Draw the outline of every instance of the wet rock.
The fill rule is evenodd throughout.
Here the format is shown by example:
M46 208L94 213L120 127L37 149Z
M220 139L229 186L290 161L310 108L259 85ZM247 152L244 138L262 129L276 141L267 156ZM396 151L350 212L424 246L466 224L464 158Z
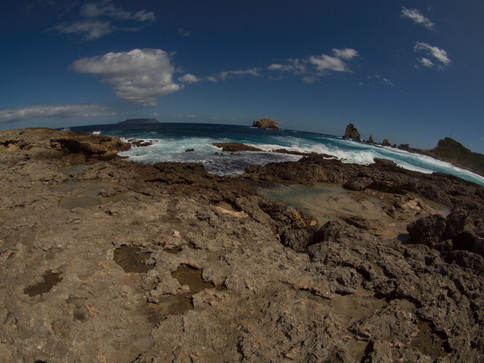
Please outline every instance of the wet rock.
M261 149L240 143L231 142L229 143L213 143L213 145L219 148L222 148L222 151L227 152L249 151L262 151Z

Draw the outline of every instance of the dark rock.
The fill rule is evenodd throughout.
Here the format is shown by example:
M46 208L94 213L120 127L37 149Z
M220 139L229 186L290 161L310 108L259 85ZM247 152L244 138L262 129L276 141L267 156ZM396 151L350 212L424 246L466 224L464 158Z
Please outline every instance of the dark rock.
M357 191L361 191L369 187L374 181L372 178L368 177L358 177L356 178L351 180L343 185L345 189Z
M350 124L347 125L345 131L343 138L348 139L350 139L356 141L361 141L361 137L359 132L358 131L351 122Z
M278 123L270 118L267 118L267 117L253 122L252 127L258 128L269 129L279 129L279 127Z
M376 144L375 139L374 141L373 135L370 135L368 141L368 143L372 144Z
M384 138L386 139L383 140L381 145L384 146L390 147L391 145L391 144L388 139Z
M249 151L263 151L261 149L240 143L233 142L230 142L226 143L213 143L213 145L219 148L222 148L222 151L227 152Z
M445 232L446 224L445 218L440 215L436 214L421 218L411 223L407 226L407 230L409 233L414 243L420 243L433 247L434 244L440 241Z

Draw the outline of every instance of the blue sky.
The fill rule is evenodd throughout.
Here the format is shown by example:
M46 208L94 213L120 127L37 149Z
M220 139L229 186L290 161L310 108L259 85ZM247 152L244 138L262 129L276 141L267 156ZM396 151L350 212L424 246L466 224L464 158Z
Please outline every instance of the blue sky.
M177 0L139 1L115 0L91 1L41 0L31 1L4 0L0 17L0 129L43 126L52 127L114 123L128 118L154 117L163 122L206 122L250 125L253 120L268 117L275 119L284 128L342 135L347 124L352 122L366 139L371 133L378 142L387 137L394 144L408 143L418 148L433 148L442 137L451 136L473 150L484 154L484 0L391 1L387 0L244 0Z

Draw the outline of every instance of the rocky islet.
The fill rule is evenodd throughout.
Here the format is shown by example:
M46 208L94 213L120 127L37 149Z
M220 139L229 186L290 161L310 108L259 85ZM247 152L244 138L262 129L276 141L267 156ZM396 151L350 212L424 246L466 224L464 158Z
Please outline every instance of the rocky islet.
M118 362L217 361L481 361L484 356L483 227L483 187L443 174L426 175L408 171L382 159L369 166L345 164L313 154L296 161L249 168L241 177L221 177L208 174L201 164L161 163L147 166L118 159L115 152L129 147L114 138L43 129L0 131L1 191L0 272L2 276L0 310L2 319L0 361L114 361ZM385 223L364 216L339 214L321 226L310 213L261 196L257 191L279 183L305 185L324 183L343 186L357 202L377 197ZM65 200L79 198L97 189L98 204L65 204ZM444 212L429 201L443 203L451 213ZM395 228L393 234L385 234L391 222ZM397 239L397 231L408 238Z

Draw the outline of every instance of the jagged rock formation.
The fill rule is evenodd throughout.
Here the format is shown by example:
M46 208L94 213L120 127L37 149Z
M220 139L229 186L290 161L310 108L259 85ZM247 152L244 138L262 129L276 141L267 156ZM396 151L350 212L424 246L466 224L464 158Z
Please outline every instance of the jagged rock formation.
M381 145L384 146L391 146L391 144L388 139L384 138L386 139L383 140Z
M267 118L267 117L253 122L252 127L258 128L271 129L279 129L279 127L278 123L270 118Z
M370 135L368 141L368 143L372 144L376 144L375 139L374 141L373 135Z
M107 361L111 362L194 361L211 362L264 361L363 361L478 362L484 359L484 259L479 252L479 243L484 235L484 188L451 176L410 172L382 159L369 166L345 164L313 154L298 161L251 168L241 177L220 177L208 174L201 164L179 163L137 164L118 159L102 161L55 146L50 141L59 137L58 131L41 129L0 133L0 211L2 226L0 233L0 307L1 327L0 362ZM309 184L319 182L344 184L343 192L365 211L360 215L337 213L321 227L308 212L260 196L257 189L274 183ZM433 203L443 203L453 211L448 215ZM372 219L369 208L379 214Z
M354 125L350 123L350 124L347 125L345 131L343 138L348 139L350 139L356 141L361 141L361 137L359 132L358 131L354 126Z
M130 119L123 121L119 122L119 124L130 124L134 125L145 124L154 124L159 123L161 122L153 118L139 118L137 119Z

